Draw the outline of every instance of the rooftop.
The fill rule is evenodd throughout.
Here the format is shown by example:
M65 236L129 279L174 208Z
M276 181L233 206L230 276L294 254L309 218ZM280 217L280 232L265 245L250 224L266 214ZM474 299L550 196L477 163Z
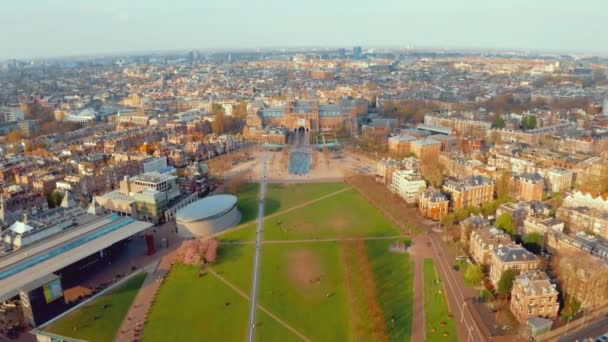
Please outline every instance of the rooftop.
M179 210L176 216L177 221L188 222L209 219L213 218L226 212L233 208L237 202L237 197L233 195L222 194L220 195L216 195L205 197L194 202Z

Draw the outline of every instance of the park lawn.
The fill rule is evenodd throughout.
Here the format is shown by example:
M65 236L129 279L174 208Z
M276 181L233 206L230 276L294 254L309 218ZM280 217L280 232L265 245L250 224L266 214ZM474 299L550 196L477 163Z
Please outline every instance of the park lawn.
M143 333L143 341L242 341L246 339L249 302L213 275L209 273L199 278L199 268L194 266L175 265L170 272L158 292L145 325Z
M79 308L57 321L48 326L44 330L48 332L68 337L96 342L113 341L116 334L143 282L147 274L143 273L134 276L130 279L120 286L104 294ZM109 306L104 310L103 305ZM99 318L94 319L95 315Z
M424 258L424 295L425 311L426 341L458 341L455 323L452 316L449 311L445 295L445 290L443 282L437 274L432 259Z
M393 226L377 209L372 206L355 190L351 189L315 203L266 220L264 226L264 240L283 240L316 239L380 236L391 236L403 234L402 232Z
M409 254L390 253L388 252L390 245L395 241L389 240L368 240L366 243L367 252L372 266L378 299L380 305L384 314L386 325L386 333L391 341L409 341L411 336L413 311L413 263L410 261Z
M248 295L250 294L252 277L253 262L255 247L253 244L242 245L220 244L220 245L216 262L211 267L219 274Z
M240 191L236 194L237 198L237 205L242 215L241 223L244 223L255 220L257 216L257 208L259 188L259 183L247 183L247 185Z
M265 214L268 215L291 208L300 204L316 199L343 189L347 187L347 183L305 183L283 184L271 183L267 185L265 208Z
M346 294L343 271L340 261L340 251L335 243L320 243L316 244L283 244L263 245L260 275L259 303L309 339L316 341L344 341L349 340L349 320ZM269 328L260 331L260 341L273 340L282 333Z
M319 198L343 189L348 186L344 183L312 183L278 184L272 183L267 185L265 201L265 215L270 215ZM255 240L255 234L257 214L257 197L259 189L259 184L255 183L250 183L245 190L237 195L239 198L238 205L243 217L240 224L250 223L248 225L226 233L219 236L220 241L251 241Z

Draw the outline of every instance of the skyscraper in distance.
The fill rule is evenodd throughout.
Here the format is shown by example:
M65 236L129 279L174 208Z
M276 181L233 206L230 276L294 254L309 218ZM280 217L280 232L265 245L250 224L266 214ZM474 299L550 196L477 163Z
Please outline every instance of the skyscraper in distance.
M360 46L356 46L354 47L353 48L353 57L356 61L357 60L361 59L362 55L362 47Z

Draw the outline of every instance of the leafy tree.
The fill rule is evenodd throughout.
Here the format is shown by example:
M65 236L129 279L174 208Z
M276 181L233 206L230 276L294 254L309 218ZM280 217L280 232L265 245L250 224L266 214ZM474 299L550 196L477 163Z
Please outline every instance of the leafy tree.
M501 277L497 285L497 290L499 294L506 295L510 294L515 276L514 270L508 269L502 273Z
M471 286L475 285L480 283L483 277L483 271L481 265L469 265L465 273L464 278L466 283Z
M513 219L510 213L504 213L500 215L499 215L496 220L495 222L495 226L503 230L508 234L511 236L513 236L517 234L517 230L513 222Z
M537 254L541 252L544 244L543 237L542 235L536 232L535 232L528 234L524 235L523 240L522 238L524 247L530 251L531 252Z
M59 206L60 205L63 198L60 192L56 191L53 191L47 195L47 202L49 206L49 207L54 208Z
M536 128L537 122L536 116L530 115L528 115L522 119L521 125L524 130L528 130Z
M506 125L505 120L500 116L496 116L492 123L492 127L497 128L504 128Z

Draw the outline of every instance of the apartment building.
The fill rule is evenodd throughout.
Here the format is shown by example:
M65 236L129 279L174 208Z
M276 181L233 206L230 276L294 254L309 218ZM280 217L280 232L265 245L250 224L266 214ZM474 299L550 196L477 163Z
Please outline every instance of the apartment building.
M472 231L469 243L469 251L473 259L478 265L489 266L491 262L491 252L495 249L503 246L512 244L513 242L510 237L501 230L494 227L487 227Z
M421 175L412 170L399 170L394 173L392 177L392 183L389 188L393 192L397 194L401 197L408 203L413 204L418 202L419 195L426 190L426 184Z
M511 295L510 310L521 323L525 323L529 318L536 317L551 319L555 319L559 311L559 304L558 299L559 293L545 272L538 270L523 272L514 279Z
M582 206L575 207L561 206L556 213L556 217L564 222L566 227L569 232L591 232L608 240L608 211L601 210Z
M411 142L411 152L415 154L418 158L422 160L426 159L431 158L437 159L441 150L441 142L427 138L422 140L416 140Z
M549 169L544 172L544 176L547 184L550 191L554 193L567 191L571 189L574 174L572 170L561 168L554 167Z
M492 200L494 196L494 181L484 176L471 176L461 181L455 180L447 180L443 186L443 190L449 194L451 208L455 210L469 206L479 206Z
M512 181L512 188L514 197L519 200L524 201L538 201L542 200L543 196L544 188L544 179L537 173L522 173L513 176Z
M418 139L412 136L404 135L399 135L397 136L393 136L388 139L388 152L393 155L404 156L411 152L411 143Z
M418 210L421 215L427 218L434 220L440 220L444 216L448 214L449 201L446 195L435 189L432 188L428 189L419 196Z
M540 261L535 255L528 251L520 245L511 244L513 245L501 246L491 251L490 272L490 281L495 286L497 285L503 273L507 270L512 269L517 275L524 271L533 270L540 267Z

